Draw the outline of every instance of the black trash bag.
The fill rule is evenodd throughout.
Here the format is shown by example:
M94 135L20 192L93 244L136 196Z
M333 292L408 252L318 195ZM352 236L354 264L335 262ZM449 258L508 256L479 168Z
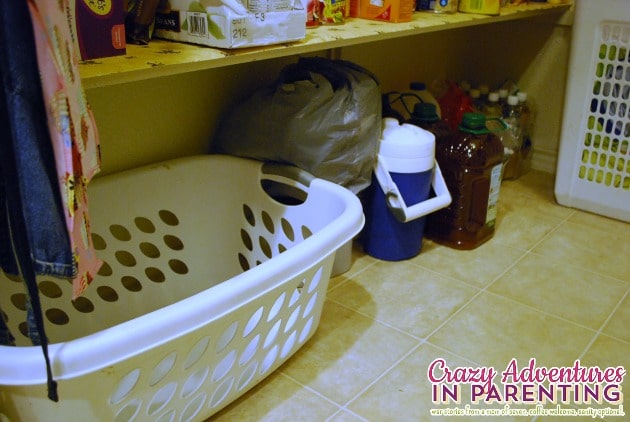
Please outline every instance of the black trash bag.
M267 161L275 161L293 164L320 178L337 183L356 193L370 185L373 167L376 157L381 130L381 97L378 80L370 72L352 62L314 57L300 59L297 63L286 66L275 83L258 91L233 108L219 124L213 143L213 152L224 153Z

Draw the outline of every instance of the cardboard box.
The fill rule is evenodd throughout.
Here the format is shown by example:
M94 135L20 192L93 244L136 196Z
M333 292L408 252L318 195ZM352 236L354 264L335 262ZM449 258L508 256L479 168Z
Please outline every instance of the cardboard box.
M415 11L415 0L359 0L359 13L358 17L366 19L377 20L392 22L406 22L411 21L413 12Z
M68 14L71 19L71 29L75 37L75 46L80 53L81 60L86 60L126 54L126 45L124 24L125 14L124 4L126 0L70 0Z
M269 0L265 1L249 0L245 5L239 0L203 0L199 1L181 0L170 0L171 11L167 12L157 12L154 35L161 38L221 48L237 48L267 45L300 40L306 37L306 11L300 1L284 0Z

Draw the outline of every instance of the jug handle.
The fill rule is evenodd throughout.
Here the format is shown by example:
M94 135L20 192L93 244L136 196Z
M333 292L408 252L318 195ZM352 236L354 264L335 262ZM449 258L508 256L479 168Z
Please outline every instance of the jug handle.
M419 218L446 207L451 203L452 199L442 175L437 161L434 162L431 179L431 185L435 193L434 197L408 207L405 202L403 197L387 169L385 161L380 155L378 155L374 170L376 178L384 193L388 207L396 219L400 222L404 223Z

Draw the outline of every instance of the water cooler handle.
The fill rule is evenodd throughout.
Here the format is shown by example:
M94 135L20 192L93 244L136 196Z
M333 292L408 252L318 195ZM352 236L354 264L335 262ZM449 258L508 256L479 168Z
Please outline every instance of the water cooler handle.
M435 160L431 178L431 183L435 196L409 207L406 205L403 197L385 165L385 161L379 156L374 169L376 177L385 195L388 207L397 220L404 223L419 218L446 207L451 203L452 199L442 175L440 168Z

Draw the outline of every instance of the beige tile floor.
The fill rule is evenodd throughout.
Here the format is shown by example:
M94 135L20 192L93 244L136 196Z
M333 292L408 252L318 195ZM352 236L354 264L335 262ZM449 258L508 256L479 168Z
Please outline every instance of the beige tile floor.
M501 188L497 230L492 240L472 251L456 251L425 240L420 255L407 261L393 263L376 260L355 247L352 268L346 273L331 280L319 328L313 338L276 372L211 420L224 421L412 421L431 420L430 409L434 407L426 368L436 359L443 358L450 368L484 366L502 372L513 357L521 367L534 357L538 366L571 366L577 358L584 367L630 367L630 224L559 206L553 201L553 175L533 171L515 181L504 181ZM463 407L470 402L470 389L462 388L462 402L446 404L441 408ZM555 418L529 416L497 418L491 420L551 420ZM629 374L624 380L625 392L630 391ZM625 417L610 420L630 420L630 403ZM469 418L443 417L437 420L464 420ZM575 409L576 405L570 402L562 406ZM604 401L591 407L608 407ZM491 408L481 403L476 408ZM530 410L536 406L519 406Z

